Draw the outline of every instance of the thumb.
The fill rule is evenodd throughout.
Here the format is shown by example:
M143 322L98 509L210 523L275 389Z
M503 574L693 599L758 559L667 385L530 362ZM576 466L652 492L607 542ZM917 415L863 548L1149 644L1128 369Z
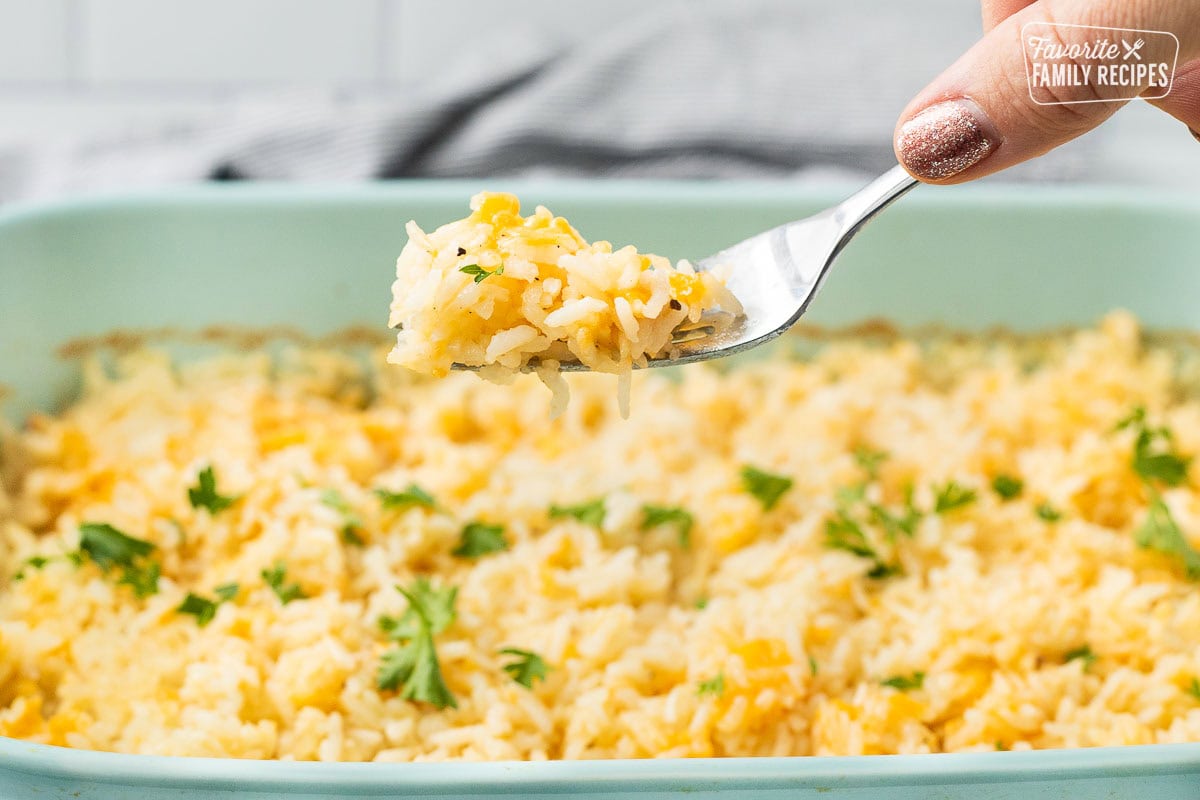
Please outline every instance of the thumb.
M1039 0L1001 22L924 90L909 105L901 115L894 139L897 158L913 176L926 182L959 183L993 173L1042 154L1094 128L1115 113L1126 101L1145 90L1150 95L1156 76L1148 75L1133 85L1107 85L1096 79L1098 62L1076 54L1052 60L1074 79L1032 88L1027 71L1026 37L1038 36L1045 45L1071 47L1109 36L1117 40L1122 34L1096 31L1094 27L1190 32L1197 28L1194 0ZM1166 62L1170 68L1175 62L1175 39L1161 35L1137 36L1136 31L1125 36L1144 39L1139 59L1144 63ZM1180 64L1189 52L1180 50Z

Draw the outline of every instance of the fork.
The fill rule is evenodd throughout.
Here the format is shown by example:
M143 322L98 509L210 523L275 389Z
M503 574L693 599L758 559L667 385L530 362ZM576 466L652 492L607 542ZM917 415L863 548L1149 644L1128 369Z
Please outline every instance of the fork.
M837 256L868 221L918 183L899 164L839 204L804 219L770 229L699 261L694 268L703 271L722 265L730 267L726 286L741 303L744 311L735 318L723 311L705 313L698 322L680 329L672 340L672 355L647 359L645 367L674 366L728 356L756 347L779 336L798 321L811 302ZM558 369L565 372L587 371L587 367L577 361L562 361ZM454 369L478 369L455 363Z

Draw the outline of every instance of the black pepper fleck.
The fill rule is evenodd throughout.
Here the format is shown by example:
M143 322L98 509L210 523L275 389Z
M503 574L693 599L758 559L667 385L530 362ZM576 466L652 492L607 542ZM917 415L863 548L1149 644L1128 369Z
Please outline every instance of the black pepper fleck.
M466 251L467 252L465 248L459 247L457 250L457 255L460 256L466 255Z
M670 299L670 308L674 310L681 310L682 306L677 299Z

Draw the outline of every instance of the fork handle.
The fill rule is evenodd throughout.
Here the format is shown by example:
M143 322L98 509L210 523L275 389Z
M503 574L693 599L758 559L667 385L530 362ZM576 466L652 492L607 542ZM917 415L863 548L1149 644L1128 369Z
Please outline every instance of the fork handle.
M837 208L844 225L844 232L847 238L878 213L919 183L902 166L897 165L839 204Z

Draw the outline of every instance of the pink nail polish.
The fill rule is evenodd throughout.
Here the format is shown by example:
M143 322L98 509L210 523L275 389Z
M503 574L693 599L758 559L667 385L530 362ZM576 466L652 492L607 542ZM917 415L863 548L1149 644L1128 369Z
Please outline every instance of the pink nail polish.
M959 173L983 160L999 146L1001 140L992 123L975 102L966 99L941 102L929 107L902 125L897 137L896 150L904 166L916 177L933 180L944 179Z

